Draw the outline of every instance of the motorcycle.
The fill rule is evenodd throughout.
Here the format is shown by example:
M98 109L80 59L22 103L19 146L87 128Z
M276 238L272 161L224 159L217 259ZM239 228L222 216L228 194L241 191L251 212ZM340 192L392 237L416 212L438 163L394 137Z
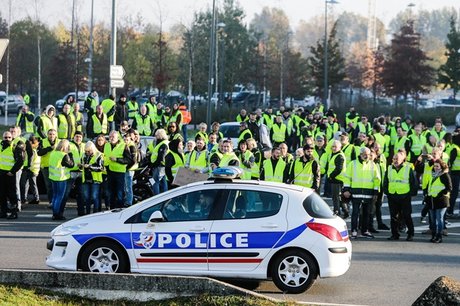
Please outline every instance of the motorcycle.
M154 195L153 192L152 185L150 181L151 177L151 167L146 166L135 171L133 178L133 204L135 204L151 197Z

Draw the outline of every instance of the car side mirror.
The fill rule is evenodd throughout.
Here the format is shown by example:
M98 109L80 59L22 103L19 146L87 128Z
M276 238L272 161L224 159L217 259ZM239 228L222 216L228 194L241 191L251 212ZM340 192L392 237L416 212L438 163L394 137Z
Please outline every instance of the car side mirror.
M163 215L161 211L156 211L154 212L153 212L149 219L149 223L154 223L163 222L165 220Z

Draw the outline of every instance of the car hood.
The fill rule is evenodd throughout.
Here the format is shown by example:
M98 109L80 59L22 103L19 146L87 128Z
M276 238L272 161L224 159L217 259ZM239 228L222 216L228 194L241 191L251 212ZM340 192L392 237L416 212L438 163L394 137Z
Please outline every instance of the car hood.
M91 214L75 218L64 223L63 223L52 230L51 235L51 236L59 229L63 227L68 227L73 226L84 223L103 222L109 220L111 220L120 219L123 214L124 209L115 209L107 211L96 213Z

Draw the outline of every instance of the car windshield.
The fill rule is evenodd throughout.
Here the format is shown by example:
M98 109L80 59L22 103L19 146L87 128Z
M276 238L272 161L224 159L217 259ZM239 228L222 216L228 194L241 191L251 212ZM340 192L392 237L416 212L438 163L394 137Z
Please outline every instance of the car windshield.
M238 138L239 134L239 125L222 125L220 128L220 133L221 131L224 137L225 138Z
M303 201L303 206L306 211L311 217L316 218L334 218L334 215L328 205L317 193L313 192Z

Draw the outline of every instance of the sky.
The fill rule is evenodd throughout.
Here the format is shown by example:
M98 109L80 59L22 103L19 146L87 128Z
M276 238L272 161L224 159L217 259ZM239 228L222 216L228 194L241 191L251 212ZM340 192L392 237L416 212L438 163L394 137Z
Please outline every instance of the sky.
M141 14L146 23L158 23L161 18L166 29L173 24L181 23L188 26L193 18L193 12L204 10L212 6L212 0L117 0L118 16L121 19ZM89 23L90 18L91 0L0 0L0 12L3 18L8 19L8 5L11 1L12 22L28 16L35 17L37 12L34 8L38 7L39 16L42 21L53 26L61 21L70 28L71 20L72 1L76 2L79 23ZM273 7L283 9L290 20L291 26L294 30L301 20L307 20L314 16L324 14L325 0L236 0L247 14L245 22L249 24L255 13L260 13L264 6ZM409 4L414 4L412 9L415 14L418 10L431 10L446 7L453 7L460 11L460 0L376 0L376 16L387 24L400 11L407 9ZM358 13L367 17L368 12L368 0L338 0L338 4L330 5L329 9L338 14L345 11ZM94 7L95 23L103 22L110 25L112 0L94 0ZM217 7L224 1L216 0Z

